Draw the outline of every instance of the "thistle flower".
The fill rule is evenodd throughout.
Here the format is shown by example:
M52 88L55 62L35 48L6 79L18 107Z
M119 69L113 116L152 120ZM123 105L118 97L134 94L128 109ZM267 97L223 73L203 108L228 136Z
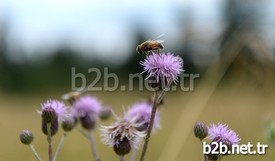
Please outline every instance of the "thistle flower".
M232 145L234 144L238 144L240 140L239 136L232 130L228 128L228 125L219 123L217 124L211 124L210 128L208 128L208 138L211 139L212 142L222 143L227 146L229 151L232 149ZM214 161L218 160L221 156L225 156L230 154L231 153L221 154L212 154L212 153L206 155L208 159L208 160L212 160ZM215 148L213 146L215 145L211 145L211 149ZM218 148L220 148L219 146Z
M102 104L101 103L96 97L88 96L82 96L74 102L72 106L74 109L77 115L77 116L81 117L86 115L88 112L88 114L97 115L100 113L101 108Z
M229 144L233 145L234 144L238 144L240 140L239 136L232 130L228 128L228 125L219 123L216 125L217 124L212 124L208 130L209 139L216 141L218 140L219 141L223 142L225 144Z
M127 112L125 115L125 119L129 120L133 119L135 122L136 123L141 125L137 127L137 130L142 131L146 131L148 127L150 120L152 109L152 104L148 102L141 102L134 104ZM153 125L153 131L154 131L159 128L160 128L160 118L159 113L157 110L155 117Z
M99 114L101 110L101 103L97 98L89 96L85 96L81 97L74 102L72 106L74 113L75 116L80 119L80 120L82 127L89 130L94 128L96 123L96 119Z
M54 120L55 117L57 117L60 122L65 116L66 118L67 113L67 109L65 108L65 104L63 102L56 100L55 100L50 99L45 102L41 104L42 111L36 111L40 114L43 115L43 113L45 114L44 118L46 122L49 120ZM47 115L49 116L46 116Z
M42 131L46 136L47 134L47 124L50 123L51 125L51 135L55 135L57 133L58 129L58 121L61 121L66 117L67 111L65 107L65 104L59 101L50 99L45 102L41 104L42 111L37 111L42 117L42 126L41 124Z
M124 155L130 152L131 148L138 149L139 146L142 139L145 135L144 132L141 132L136 129L139 125L134 122L134 120L122 119L118 119L118 121L109 126L103 126L100 130L101 132L102 142L107 145L114 148L114 150L119 156Z
M139 64L143 65L144 71L145 72L149 73L146 75L148 75L146 79L156 79L155 85L152 86L156 86L156 84L163 85L164 89L168 85L173 82L176 82L177 78L179 75L183 70L183 60L179 57L171 53L159 53L161 54L152 53L151 55L147 56L145 60Z

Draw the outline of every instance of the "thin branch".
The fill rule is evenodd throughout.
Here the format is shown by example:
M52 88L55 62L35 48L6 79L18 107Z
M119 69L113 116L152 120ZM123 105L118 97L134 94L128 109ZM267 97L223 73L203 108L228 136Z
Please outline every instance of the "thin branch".
M33 145L31 143L29 146L37 161L42 161L35 149Z
M57 161L57 158L61 150L61 149L63 146L65 138L67 135L67 134L68 133L64 132L61 138L58 146L54 156L53 161Z
M157 109L158 95L156 91L154 94L153 105L153 106L152 110L149 124L147 130L147 134L145 140L145 142L143 146L142 153L140 159L140 161L144 161L144 160L148 146L148 145L150 138L151 133L154 121L155 116Z

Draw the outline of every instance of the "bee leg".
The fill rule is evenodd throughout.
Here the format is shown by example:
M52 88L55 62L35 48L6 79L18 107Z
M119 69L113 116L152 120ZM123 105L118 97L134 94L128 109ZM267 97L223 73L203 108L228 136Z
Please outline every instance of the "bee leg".
M160 49L158 49L157 51L158 55L160 53Z

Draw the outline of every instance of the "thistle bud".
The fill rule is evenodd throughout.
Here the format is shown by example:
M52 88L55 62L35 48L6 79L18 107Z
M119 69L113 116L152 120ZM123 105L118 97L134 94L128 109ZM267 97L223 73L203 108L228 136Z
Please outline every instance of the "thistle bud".
M94 115L85 114L85 115L79 118L82 126L84 129L90 130L94 129L94 128L96 124L96 119Z
M21 143L27 145L31 144L31 142L32 142L34 138L32 132L28 130L23 130L20 134L19 136Z
M121 139L123 140L118 140L116 144L115 144L113 148L116 154L120 156L122 155L123 156L127 154L131 151L131 146L128 139L126 138Z
M46 107L48 108L44 108L42 111L42 120L46 123L53 123L55 119L56 120L57 119L57 115L56 111L52 108L50 107Z
M111 116L112 112L111 108L107 107L103 108L100 110L100 111L99 115L100 119L105 120L109 118Z
M62 122L62 129L67 132L71 131L74 127L75 127L76 123L74 118L69 117L69 118L64 119Z
M197 122L194 127L194 135L198 138L202 140L203 139L206 137L207 137L208 133L208 127L202 122Z
M59 128L58 121L56 118L53 123L48 123L50 124L50 128L51 132L50 130L52 136L56 134L58 131L58 126ZM47 131L47 126L48 122L47 124L44 120L42 120L42 124L41 128L43 133L46 135L47 135L48 129Z

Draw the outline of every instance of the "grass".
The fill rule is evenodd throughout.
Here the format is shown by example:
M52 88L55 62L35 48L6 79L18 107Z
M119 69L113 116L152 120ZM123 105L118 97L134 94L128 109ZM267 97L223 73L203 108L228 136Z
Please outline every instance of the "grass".
M168 93L166 105L161 110L161 115L162 129L152 136L147 155L146 161L164 161L165 157L171 157L171 161L181 161L185 160L202 161L200 142L193 135L193 122L201 120L208 124L215 122L219 122L226 123L240 135L242 143L250 142L254 144L258 142L266 143L264 126L265 124L265 116L271 114L275 120L275 110L274 106L275 102L275 91L266 92L252 84L240 81L234 84L230 84L216 88L211 95L201 93L199 98L196 91L190 92L182 92ZM35 161L28 148L20 143L18 136L21 130L28 129L34 133L34 145L41 157L47 160L47 150L46 137L40 130L40 119L35 110L39 108L39 104L49 98L60 98L61 92L48 93L36 95L7 95L3 93L0 94L0 122L1 134L0 132L1 148L0 155L1 159L9 161L22 160ZM92 160L92 156L88 140L82 136L75 130L67 136L59 158L60 161L65 160L71 161L80 160L84 161ZM150 93L134 92L117 92L93 93L107 104L111 104L117 114L122 115L122 106L127 107L136 101L140 100L140 96L150 95ZM266 161L271 160L271 156L274 149L269 148L266 155L242 155L228 156L223 159L224 161L232 159L236 161ZM112 149L101 144L98 131L96 137L100 158L104 161L118 160ZM204 101L205 104L199 113L195 112L199 103ZM60 132L53 140L55 149L61 136ZM100 124L108 125L114 118L106 122L100 122ZM188 107L194 104L193 108ZM198 116L194 119L194 114ZM193 100L198 102L189 102ZM128 160L129 156L125 158Z

